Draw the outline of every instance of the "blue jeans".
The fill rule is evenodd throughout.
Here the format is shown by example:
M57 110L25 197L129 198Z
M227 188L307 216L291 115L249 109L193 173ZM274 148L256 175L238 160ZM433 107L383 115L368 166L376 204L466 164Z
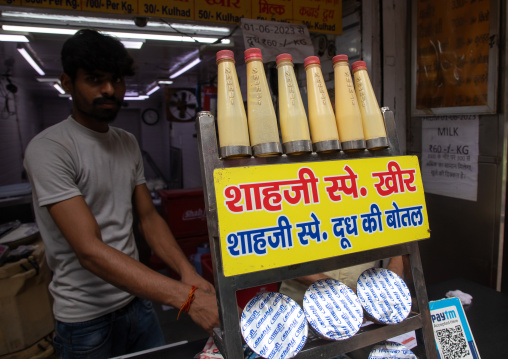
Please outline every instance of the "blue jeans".
M53 342L56 353L63 359L83 358L98 359L110 358L160 346L165 345L165 341L156 314L150 301L137 298L123 308L89 321L77 323L64 323L57 320L55 329L56 335Z

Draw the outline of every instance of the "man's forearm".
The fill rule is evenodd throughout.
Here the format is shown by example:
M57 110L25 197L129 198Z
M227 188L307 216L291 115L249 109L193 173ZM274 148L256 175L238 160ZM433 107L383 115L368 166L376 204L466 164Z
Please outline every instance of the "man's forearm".
M82 266L104 280L134 295L169 305L177 307L184 303L190 290L190 286L174 280L152 270L134 259L119 251L101 242L91 248L89 252L79 254L78 257Z
M141 230L148 244L157 256L181 276L187 271L194 271L194 268L181 249L166 223L156 212L145 224L141 224ZM143 230L143 228L149 228L149 230Z

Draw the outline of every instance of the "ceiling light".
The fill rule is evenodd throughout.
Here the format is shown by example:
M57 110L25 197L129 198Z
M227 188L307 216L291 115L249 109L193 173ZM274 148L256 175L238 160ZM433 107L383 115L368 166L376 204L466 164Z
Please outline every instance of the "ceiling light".
M140 96L124 97L124 100L144 100L149 98L149 96L145 95L138 95Z
M217 38L195 37L175 35L164 35L152 33L130 33L110 31L102 31L102 33L121 38L138 39L152 40L169 41L192 42L212 43L217 41Z
M148 91L147 91L146 95L149 96L155 92L160 89L160 86L156 86L158 85L155 86Z
M94 17L76 16L67 15L47 14L23 12L11 11L3 11L1 15L5 17L25 19L34 19L55 21L80 23L99 24L104 25L105 23L109 25L115 25L134 26L134 22L131 20ZM175 29L180 29L186 31L218 33L228 34L231 30L226 27L221 27L173 23L169 24L162 22L150 20L147 24L147 27L164 27L166 31L168 30L172 31L171 27Z
M171 27L178 29L196 31L209 31L227 34L230 32L229 28L225 27L200 26L200 25L181 24L173 23L175 24L170 24Z
M33 13L25 12L7 11L3 11L1 15L4 17L26 19L31 19L46 20L68 22L78 22L94 24L103 24L105 23L119 25L133 25L133 21L129 20L106 18L91 17L77 16L65 15L49 14Z
M125 48L130 49L140 49L144 43L143 41L133 41L123 40L121 41Z
M111 31L101 31L101 33L120 38L150 40L171 41L190 42L213 43L217 41L217 38L183 36L177 35L165 35L153 33L134 33ZM40 27L28 26L6 25L2 25L2 29L8 31L28 32L52 34L72 35L79 30L73 29Z
M39 74L39 75L43 76L46 74L45 73L42 69L27 51L26 49L22 47L18 47L17 49L20 53L25 59Z
M64 94L66 93L62 87L57 83L54 83L53 86L59 93L63 95Z
M171 80L159 80L156 82L160 85L168 85L173 84L173 81Z
M170 79L173 79L177 77L195 66L201 62L201 60L200 58L196 58L196 59L181 69L169 76Z
M59 78L53 77L38 77L35 79L39 82L46 83L59 83Z
M0 41L11 42L29 42L28 38L26 36L22 35L3 34L0 34Z
M4 25L2 24L2 29L6 31L32 32L37 33L57 34L68 35L73 35L78 30L74 29L52 28L41 27L29 26Z

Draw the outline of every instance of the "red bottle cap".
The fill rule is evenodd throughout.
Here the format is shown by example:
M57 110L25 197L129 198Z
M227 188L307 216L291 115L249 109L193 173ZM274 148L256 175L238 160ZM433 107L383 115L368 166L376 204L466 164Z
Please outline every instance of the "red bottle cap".
M234 60L234 55L233 51L229 50L220 50L222 51L218 51L216 55L216 62L223 59L229 59Z
M245 58L245 62L246 61L250 59L261 59L262 61L262 53L260 49L258 48L250 48L244 51Z
M287 60L291 61L292 63L292 57L291 55L287 53L285 53L278 55L276 58L276 62L277 64L282 61Z
M352 64L352 70L353 72L357 70L363 69L367 70L367 67L365 62L363 61L357 61Z
M342 61L346 61L347 63L348 59L348 56L343 54L338 55L334 56L332 60L333 64L335 64L337 62Z
M307 66L312 64L316 64L320 65L320 62L319 57L315 56L310 56L304 59L304 67L308 67Z

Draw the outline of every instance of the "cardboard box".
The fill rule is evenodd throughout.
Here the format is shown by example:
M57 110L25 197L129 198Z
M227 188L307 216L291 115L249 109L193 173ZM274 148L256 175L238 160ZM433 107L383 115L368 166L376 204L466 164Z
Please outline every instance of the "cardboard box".
M208 233L206 215L205 204L203 190L201 188L183 189L163 190L157 191L161 199L161 214L168 224L175 238L189 237L206 235Z
M26 349L13 353L1 356L0 355L0 359L28 359L59 358L55 353L54 348L52 344L52 336L54 335L50 334Z
M16 262L6 264L0 268L0 356L26 349L54 331L54 320L52 310L52 301L48 290L51 274L46 262L44 246L40 239L32 244L37 247L34 252L28 259L22 259Z

